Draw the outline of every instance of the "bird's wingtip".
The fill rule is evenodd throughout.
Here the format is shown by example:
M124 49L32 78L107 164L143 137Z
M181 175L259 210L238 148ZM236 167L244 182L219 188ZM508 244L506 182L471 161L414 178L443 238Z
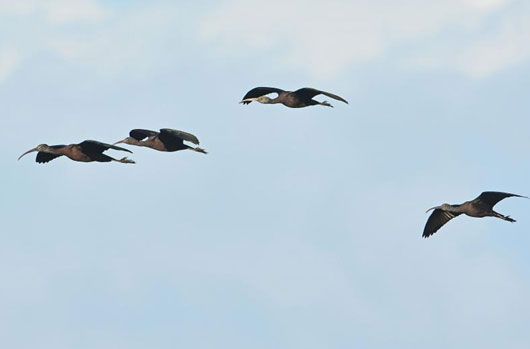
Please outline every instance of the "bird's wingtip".
M426 239L433 235L435 233L423 232L422 237L422 238Z

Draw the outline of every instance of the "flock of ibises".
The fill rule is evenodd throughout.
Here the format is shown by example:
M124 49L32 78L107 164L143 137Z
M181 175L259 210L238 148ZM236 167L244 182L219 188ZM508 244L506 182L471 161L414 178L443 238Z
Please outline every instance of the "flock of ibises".
M146 147L163 152L172 152L188 149L200 153L207 154L206 150L198 147L200 142L196 136L190 133L174 129L164 128L158 132L144 129L135 129L131 130L128 137L113 144L109 144L92 140L86 140L78 144L60 145L53 145L41 144L36 147L25 152L18 159L32 152L37 152L36 163L47 163L60 156L65 156L75 161L84 162L117 162L131 164L136 162L125 157L118 160L102 153L110 149L133 153L129 150L115 145L121 143L130 145ZM505 216L492 209L500 201L509 197L526 197L516 194L488 191L482 193L475 199L457 205L445 204L431 208L427 212L433 210L425 226L422 236L426 238L434 234L450 220L462 214L472 217L495 217L510 222L516 221L509 216ZM333 107L328 101L320 102L312 98L318 95L323 95L345 103L349 103L343 98L334 94L312 88L302 88L295 91L286 91L278 88L268 87L257 87L247 92L240 103L245 104L256 102L264 104L280 104L292 108L301 108L316 105ZM276 94L276 98L269 98L270 94ZM188 142L196 146L191 146L183 142Z

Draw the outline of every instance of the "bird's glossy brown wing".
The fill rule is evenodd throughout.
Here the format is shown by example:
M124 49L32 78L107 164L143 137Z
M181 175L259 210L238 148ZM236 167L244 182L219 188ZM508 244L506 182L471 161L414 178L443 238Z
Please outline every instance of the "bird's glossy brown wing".
M293 92L295 93L293 94L299 95L301 98L306 99L311 99L317 95L322 94L329 97L343 102L347 104L349 103L346 100L339 96L331 93L319 90L312 88L302 88Z
M442 209L435 209L428 219L423 232L423 237L426 238L432 235L437 232L440 228L453 218L457 217L461 213L456 213L440 210Z
M487 205L491 208L492 208L500 201L506 198L511 197L525 197L520 195L516 194L500 192L487 191L480 194L475 200L479 201Z
M91 140L85 140L79 144L84 153L100 154L102 153L106 150L111 149L129 152L129 154L133 152L129 150L124 148L109 144L97 141Z
M140 141L146 138L151 137L158 135L158 132L150 130L140 129L132 129L129 134L130 136L138 141Z
M36 162L39 163L47 163L56 158L61 156L63 155L58 154L54 154L42 152L38 152L36 158Z
M246 99L253 98L257 98L271 93L275 93L279 94L286 91L278 88L268 87L256 87L247 92L243 99L242 104L248 104L252 102L250 101L245 101Z
M178 138L181 140L187 141L193 143L197 145L200 143L197 137L194 135L190 133L178 130L166 128L162 128L164 129L160 129L160 139L164 142L164 137Z
M56 158L61 156L63 155L43 152L38 152L36 158L36 162L39 163L47 163ZM53 145L49 147L52 148L57 149L65 147L65 145Z

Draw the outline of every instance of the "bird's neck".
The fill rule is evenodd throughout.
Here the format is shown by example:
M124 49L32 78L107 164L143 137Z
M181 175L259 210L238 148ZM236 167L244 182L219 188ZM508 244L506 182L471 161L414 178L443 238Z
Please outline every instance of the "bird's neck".
M453 204L449 205L448 209L446 210L448 211L456 213L460 213L462 211L462 207L463 207L465 203L461 204Z
M46 147L45 151L44 149L43 151L47 153L61 155L65 155L68 151L68 150L72 148L72 145L67 145L69 146L63 146L55 148L56 147Z
M143 140L137 140L133 138L126 140L125 144L136 146L146 147L148 146L148 142Z

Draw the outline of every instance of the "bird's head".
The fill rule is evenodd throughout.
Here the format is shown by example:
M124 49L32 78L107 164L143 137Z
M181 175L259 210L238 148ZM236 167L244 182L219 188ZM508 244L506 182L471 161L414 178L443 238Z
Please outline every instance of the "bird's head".
M114 143L112 144L114 145L122 143L125 144L134 145L138 144L138 141L132 137L128 137L124 139Z
M271 98L270 98L266 96L261 96L257 98L256 101L263 104L270 104L271 102Z
M428 211L439 209L443 210L447 210L452 206L449 204L446 203L442 204L443 205L433 207L427 210L426 213L430 212Z
M45 144L39 144L36 148L35 147L36 151L45 151L48 147L49 149L49 145Z
M24 156L32 152L45 152L50 147L46 144L41 144L36 147L27 151L21 155L18 159L19 160Z

